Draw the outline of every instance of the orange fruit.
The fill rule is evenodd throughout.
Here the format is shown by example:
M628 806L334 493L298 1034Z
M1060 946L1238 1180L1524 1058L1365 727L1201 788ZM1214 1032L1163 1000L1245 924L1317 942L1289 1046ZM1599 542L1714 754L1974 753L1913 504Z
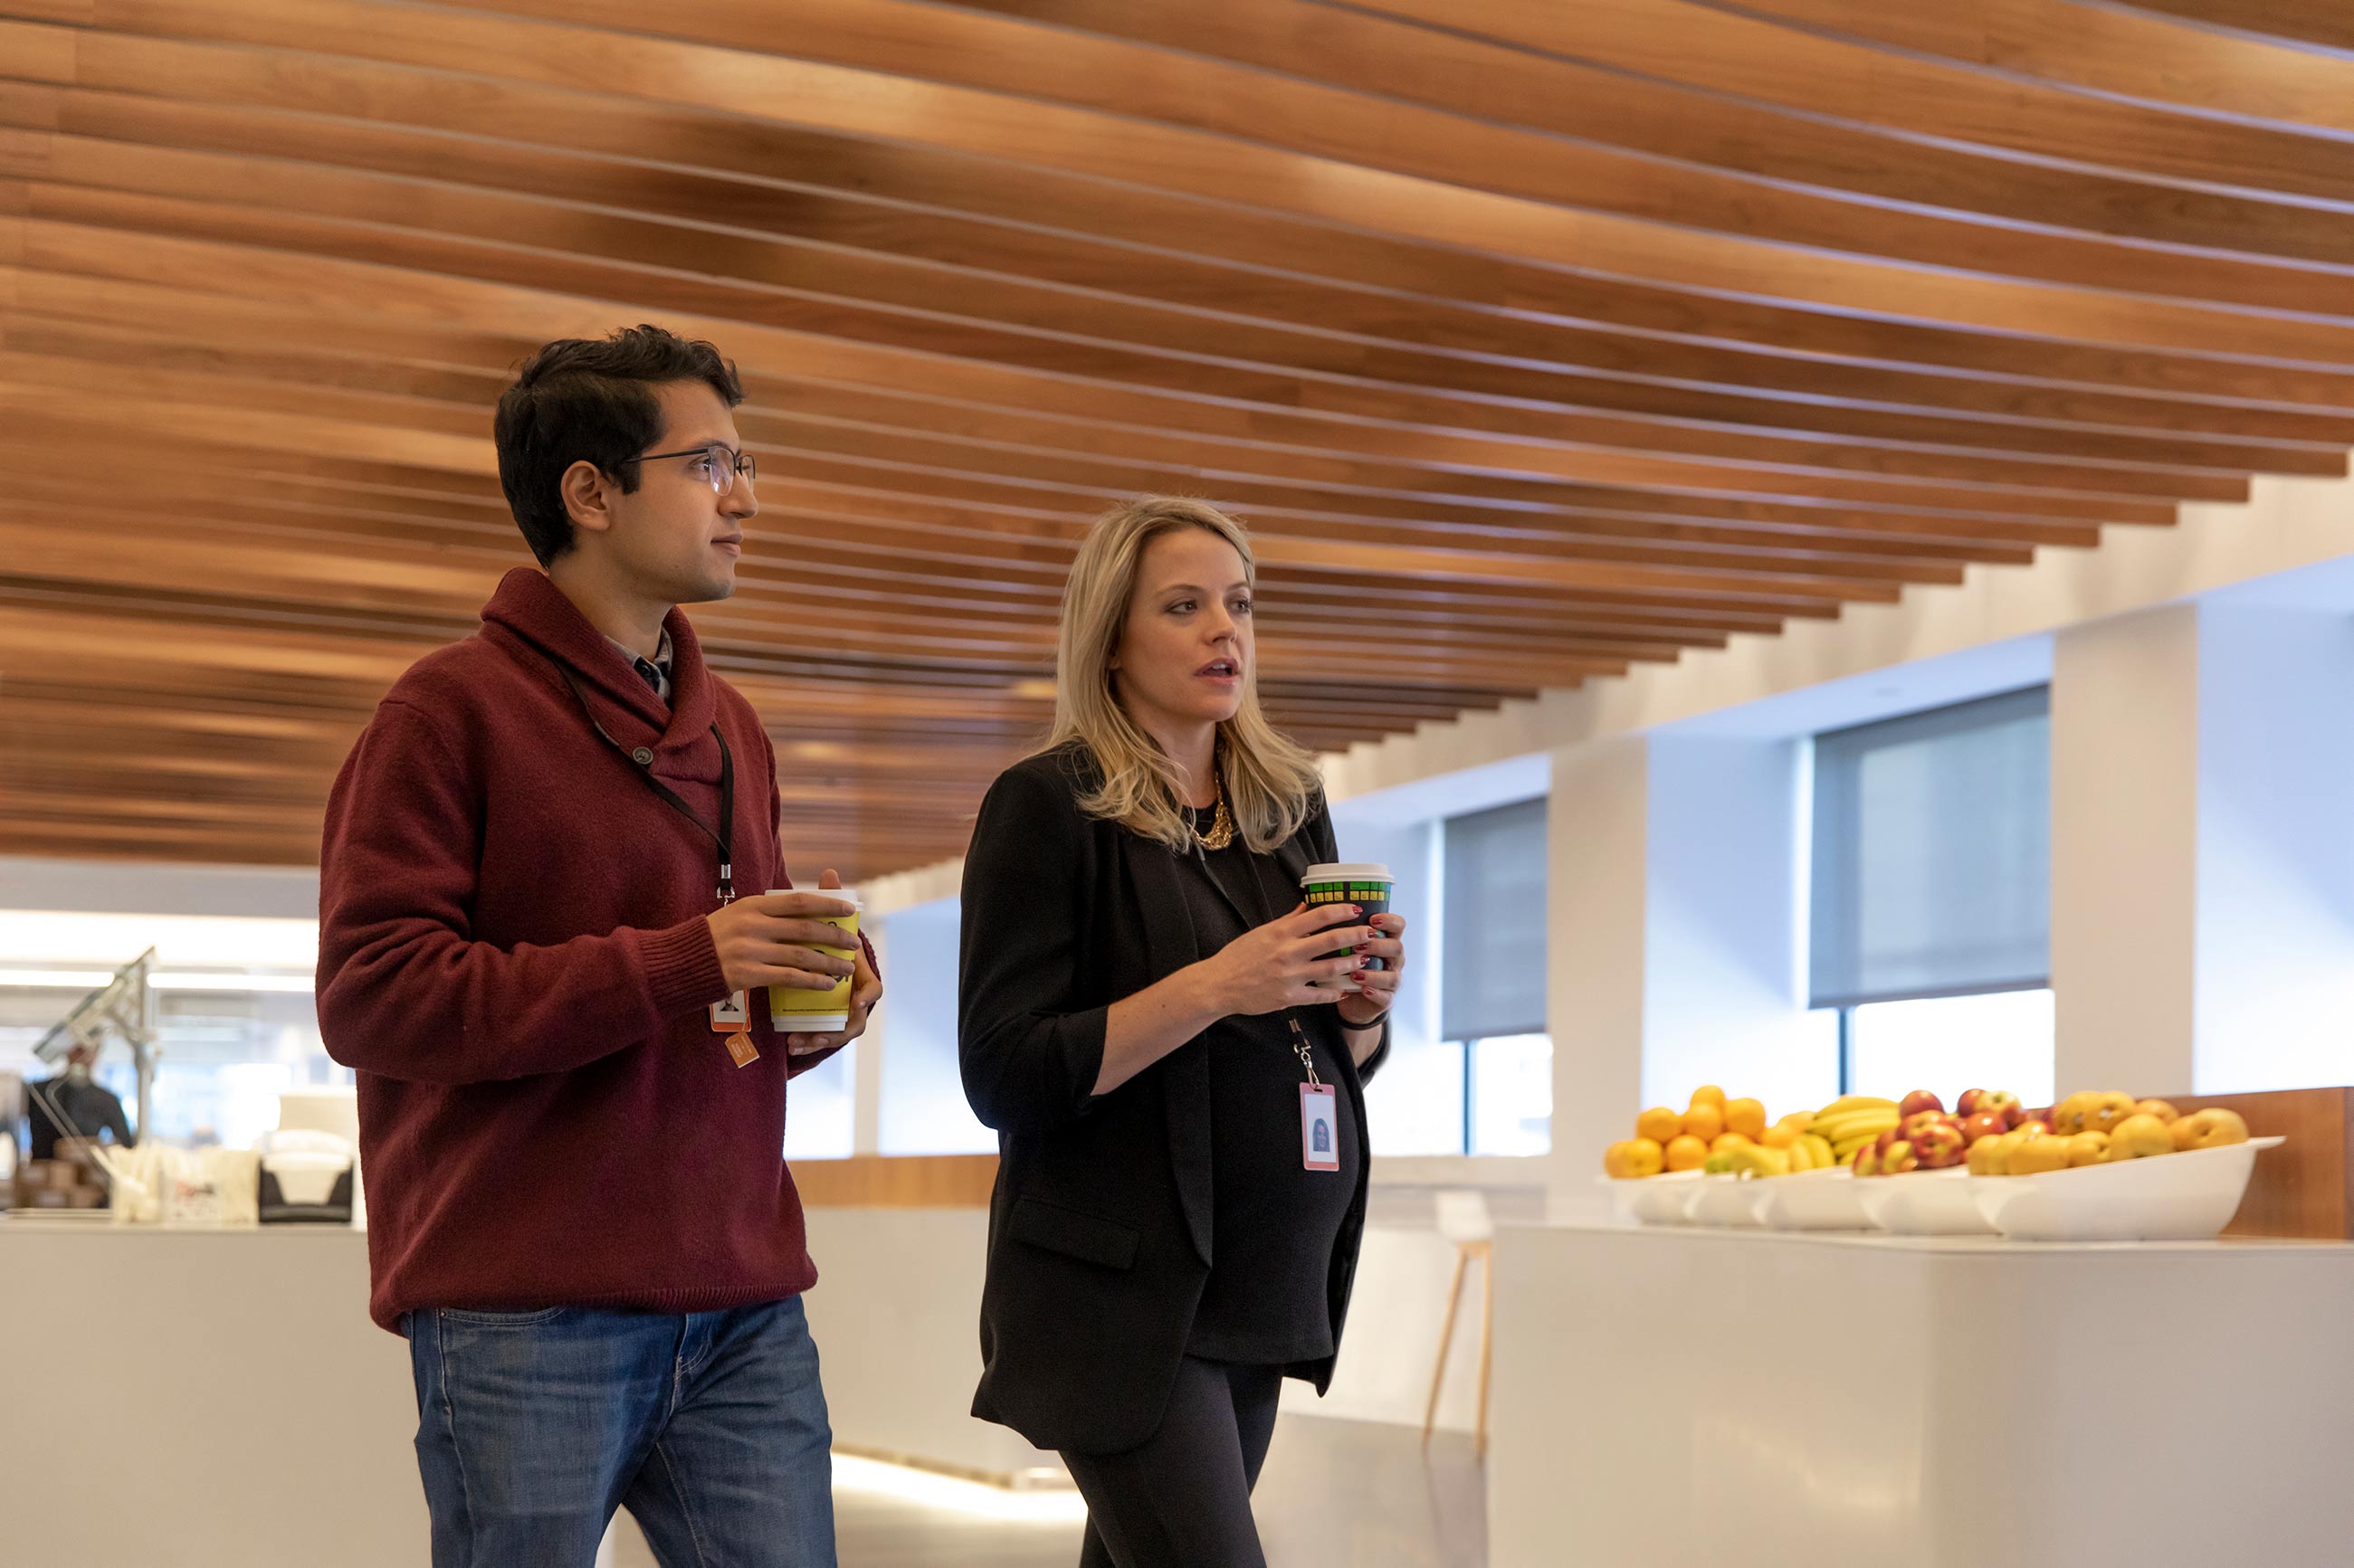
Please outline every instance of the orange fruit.
M1712 1141L1709 1151L1712 1154L1726 1153L1735 1149L1754 1146L1754 1140L1741 1132L1726 1131Z
M1664 1146L1681 1133L1681 1118L1672 1110L1666 1107L1655 1107L1645 1110L1638 1118L1636 1127L1638 1137L1653 1139Z
M1649 1139L1635 1139L1615 1143L1605 1152L1605 1173L1614 1179L1641 1179L1659 1174L1664 1164L1664 1152L1658 1143Z
M1691 1105L1695 1107L1704 1103L1713 1104L1721 1108L1726 1104L1726 1095L1721 1087L1708 1084L1695 1090L1691 1098Z
M1723 1111L1719 1105L1697 1101L1681 1118L1681 1128L1683 1134L1699 1139L1704 1143L1712 1143L1725 1129Z
M1786 1149L1794 1145L1802 1135L1802 1128L1786 1120L1766 1129L1757 1140L1766 1148Z
M1698 1138L1687 1135L1677 1137L1668 1143L1664 1150L1666 1169L1671 1172L1699 1169L1708 1158L1710 1151L1707 1144Z
M1753 1098L1740 1098L1728 1101L1724 1106L1725 1125L1728 1130L1741 1133L1753 1141L1762 1137L1766 1128L1766 1109L1760 1101Z

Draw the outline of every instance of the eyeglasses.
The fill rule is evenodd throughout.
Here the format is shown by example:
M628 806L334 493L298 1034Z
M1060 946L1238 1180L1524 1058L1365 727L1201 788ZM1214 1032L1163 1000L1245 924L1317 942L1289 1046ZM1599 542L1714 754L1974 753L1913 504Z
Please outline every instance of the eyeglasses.
M750 452L736 452L722 445L712 445L662 453L644 454L626 461L630 462L642 462L659 459L687 458L695 460L690 467L710 484L716 494L725 496L732 493L737 474L757 482L757 461Z

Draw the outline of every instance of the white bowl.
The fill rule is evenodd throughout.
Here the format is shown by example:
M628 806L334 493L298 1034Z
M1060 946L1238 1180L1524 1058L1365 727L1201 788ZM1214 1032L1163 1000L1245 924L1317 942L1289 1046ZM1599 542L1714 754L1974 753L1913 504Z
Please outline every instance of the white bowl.
M1696 1170L1638 1179L1598 1178L1610 1192L1614 1203L1623 1216L1640 1224L1657 1225L1687 1224L1687 1212L1697 1191L1700 1173Z
M1768 1181L1729 1175L1702 1176L1688 1213L1691 1224L1723 1228L1755 1228L1762 1224L1758 1210L1758 1195Z
M1976 1203L1973 1178L1965 1166L1858 1179L1859 1196L1872 1225L1893 1234L1917 1235L1994 1234L1995 1228Z
M2019 1177L1987 1177L1972 1184L1983 1216L2006 1238L2033 1241L2211 1240L2231 1222L2244 1194L2257 1152L2284 1143L2283 1137L2267 1137L2238 1144Z
M1776 1231L1861 1230L1872 1228L1859 1194L1866 1183L1856 1181L1851 1168L1841 1166L1774 1178L1760 1184L1758 1213L1763 1224Z

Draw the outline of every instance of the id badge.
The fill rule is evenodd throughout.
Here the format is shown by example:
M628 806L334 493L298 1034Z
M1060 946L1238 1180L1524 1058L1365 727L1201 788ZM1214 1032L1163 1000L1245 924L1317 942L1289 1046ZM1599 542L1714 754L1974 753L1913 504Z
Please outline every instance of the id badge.
M724 1034L748 1030L750 1019L747 991L737 991L722 1001L711 1004L709 1011L713 1032Z
M1331 1085L1299 1085L1303 1160L1306 1170L1337 1171L1339 1168L1336 1093Z

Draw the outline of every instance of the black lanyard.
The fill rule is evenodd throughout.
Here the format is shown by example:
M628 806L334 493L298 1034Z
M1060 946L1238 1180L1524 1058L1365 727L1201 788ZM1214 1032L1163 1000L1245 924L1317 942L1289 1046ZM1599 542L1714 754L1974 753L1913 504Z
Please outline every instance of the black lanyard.
M1244 909L1240 901L1211 867L1206 848L1195 832L1192 856L1214 892L1242 921L1246 930L1253 927L1253 912ZM1310 1086L1325 1087L1316 1073L1310 1042L1301 1023L1298 1008L1288 1006L1283 1010L1293 1048L1302 1063ZM1257 855L1246 848L1241 860L1251 886L1258 924L1270 923L1277 917L1268 906L1267 895Z
M718 855L718 879L716 895L723 907L735 898L732 879L732 843L734 810L732 755L716 722L709 730L719 746L721 760L719 826L716 831L697 815L685 800L649 771L654 753L647 747L626 748L598 721L572 672L559 662L557 666L597 734L636 768L641 775L666 803L714 841Z

